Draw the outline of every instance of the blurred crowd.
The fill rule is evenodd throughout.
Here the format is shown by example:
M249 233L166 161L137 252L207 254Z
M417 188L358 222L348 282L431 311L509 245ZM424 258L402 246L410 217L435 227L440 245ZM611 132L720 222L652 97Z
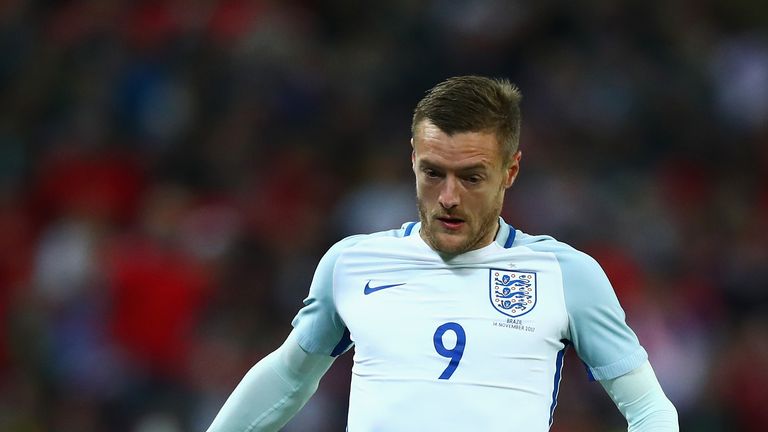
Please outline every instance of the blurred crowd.
M768 3L759 0L645 1L396 0L379 2L288 0L90 0L44 1L7 0L0 3L0 431L202 432L250 365L281 344L308 288L316 262L329 246L346 235L392 228L417 218L410 161L410 117L415 104L431 86L449 76L474 73L511 79L523 94L522 174L507 196L503 217L517 228L532 234L550 234L593 255L604 267L686 431L759 431L768 423L765 396L768 375ZM599 385L589 381L577 356L569 353L553 432L619 431L625 423ZM284 430L325 432L344 430L351 360L351 353L336 361L314 398Z

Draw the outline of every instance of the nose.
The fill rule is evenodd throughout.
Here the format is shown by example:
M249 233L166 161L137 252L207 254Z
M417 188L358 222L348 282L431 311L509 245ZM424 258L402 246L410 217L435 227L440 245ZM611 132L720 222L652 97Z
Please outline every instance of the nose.
M460 204L459 189L460 185L458 183L457 179L450 176L448 176L443 183L439 197L439 202L442 207L446 209L454 208Z

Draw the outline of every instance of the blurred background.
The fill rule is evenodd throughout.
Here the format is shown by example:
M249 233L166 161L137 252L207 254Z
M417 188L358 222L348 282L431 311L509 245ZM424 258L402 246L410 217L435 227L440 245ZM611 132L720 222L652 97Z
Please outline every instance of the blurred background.
M636 1L395 0L380 2L275 0L0 1L0 431L203 432L243 374L287 335L319 258L332 243L347 235L397 227L416 218L409 143L411 110L427 89L449 76L471 73L510 78L523 91L522 175L507 195L503 216L515 227L532 234L550 234L594 255L605 267L670 399L676 404L684 431L763 431L768 421L765 405L768 376L768 3L760 0ZM598 383L590 383L578 358L569 353L553 432L620 431L625 423ZM285 431L343 431L352 358L349 353L336 362L317 394Z

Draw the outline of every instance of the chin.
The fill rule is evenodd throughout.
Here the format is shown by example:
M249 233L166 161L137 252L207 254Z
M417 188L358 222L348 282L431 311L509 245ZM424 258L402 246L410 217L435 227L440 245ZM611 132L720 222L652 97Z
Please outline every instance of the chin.
M435 239L434 248L439 252L445 254L453 255L457 255L466 252L468 248L468 245L466 241L456 241L454 238L448 241L444 241L440 239Z

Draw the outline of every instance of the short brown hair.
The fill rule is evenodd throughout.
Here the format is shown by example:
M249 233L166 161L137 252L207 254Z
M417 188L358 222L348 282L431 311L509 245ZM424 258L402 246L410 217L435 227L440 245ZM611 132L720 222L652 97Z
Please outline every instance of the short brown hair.
M493 132L502 146L502 153L505 158L505 164L511 162L512 155L517 151L519 143L521 116L520 105L521 95L518 88L505 79L494 79L478 76L460 76L450 78L438 84L427 92L425 96L416 106L412 121L411 132L415 135L416 127L424 120L428 120L449 136L464 132Z

